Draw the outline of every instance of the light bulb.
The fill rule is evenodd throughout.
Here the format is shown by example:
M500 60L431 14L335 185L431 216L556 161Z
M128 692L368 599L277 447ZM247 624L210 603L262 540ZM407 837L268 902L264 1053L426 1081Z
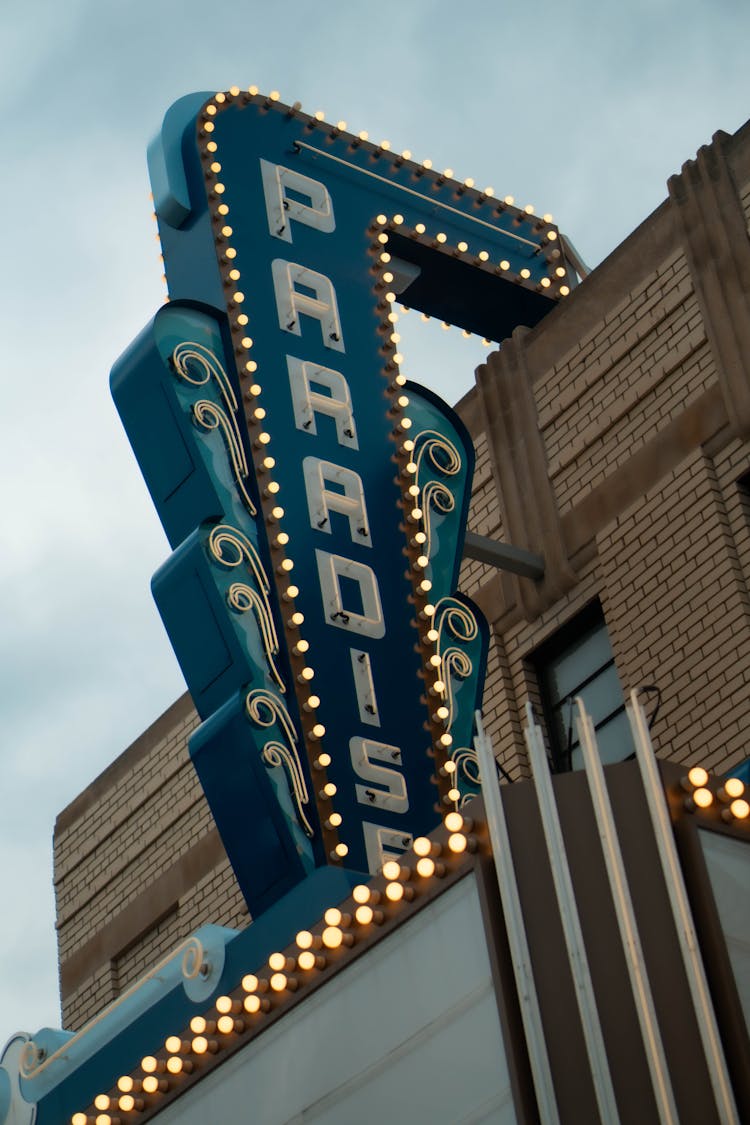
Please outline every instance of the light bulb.
M733 816L737 819L747 819L750 815L750 805L745 799L734 799L730 806L730 810Z
M460 831L464 824L464 820L461 814L455 811L454 811L447 814L444 819L444 823L447 830L454 833Z
M321 936L324 946L329 949L339 949L343 942L343 933L338 927L330 926L325 928Z
M708 780L708 772L702 767L697 766L691 768L688 773L688 779L693 786L697 788L700 788L705 786Z

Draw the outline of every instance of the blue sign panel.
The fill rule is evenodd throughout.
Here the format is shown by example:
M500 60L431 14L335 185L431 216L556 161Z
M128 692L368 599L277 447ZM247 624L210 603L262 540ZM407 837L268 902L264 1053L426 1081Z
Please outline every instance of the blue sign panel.
M394 303L398 300L487 336L502 338L518 323L535 323L570 285L554 226L253 91L186 98L171 108L149 158L171 301L115 368L112 390L175 553L153 580L154 593L204 726L191 739L191 754L249 907L256 914L313 866L331 862L373 872L477 788L470 750L473 714L481 695L488 630L473 605L455 593L473 471L473 445L459 418L431 393L407 382L401 373Z

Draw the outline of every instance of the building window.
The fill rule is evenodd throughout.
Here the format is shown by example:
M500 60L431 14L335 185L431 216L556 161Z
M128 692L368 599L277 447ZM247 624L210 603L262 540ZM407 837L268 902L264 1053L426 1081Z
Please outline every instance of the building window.
M533 659L542 697L552 755L552 768L556 772L582 768L583 761L577 732L575 698L580 696L595 725L597 743L602 761L606 764L629 758L634 750L625 708L625 703L603 614L599 602L594 602L535 652Z

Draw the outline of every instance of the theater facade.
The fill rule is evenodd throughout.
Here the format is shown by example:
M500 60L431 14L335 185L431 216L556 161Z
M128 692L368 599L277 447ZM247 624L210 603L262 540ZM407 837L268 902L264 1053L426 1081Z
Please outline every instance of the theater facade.
M253 90L185 99L170 110L149 159L171 298L113 370L113 395L173 549L152 589L190 689L57 817L55 875L63 1028L13 1037L0 1063L0 1123L98 1125L139 1121L379 1122L384 1119L442 1122L737 1122L750 1117L750 819L747 733L750 654L750 127L715 137L669 181L666 201L591 274L554 223ZM495 341L472 391L451 409L402 375L397 319L417 310Z

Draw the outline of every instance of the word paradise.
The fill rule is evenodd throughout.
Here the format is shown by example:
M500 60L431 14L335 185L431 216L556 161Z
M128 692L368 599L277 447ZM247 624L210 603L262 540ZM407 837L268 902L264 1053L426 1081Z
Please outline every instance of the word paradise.
M184 98L171 108L148 155L170 299L112 370L112 392L174 552L153 579L154 595L202 722L190 741L191 757L243 892L254 917L319 865L330 864L374 874L478 790L472 723L483 685L488 630L476 608L456 591L473 469L473 446L459 418L431 392L405 380L399 348L398 302L495 340L539 319L571 284L553 224L410 160L268 96L237 91Z

